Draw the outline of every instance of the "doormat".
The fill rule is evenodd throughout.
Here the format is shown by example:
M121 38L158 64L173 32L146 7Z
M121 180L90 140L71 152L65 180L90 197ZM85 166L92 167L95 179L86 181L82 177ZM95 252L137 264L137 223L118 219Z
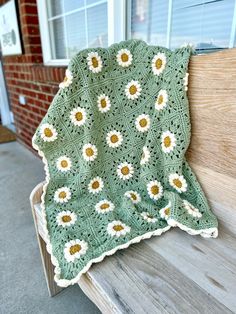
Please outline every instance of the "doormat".
M1 125L0 126L0 143L4 143L14 141L16 140L16 136L14 132L13 132L7 128Z

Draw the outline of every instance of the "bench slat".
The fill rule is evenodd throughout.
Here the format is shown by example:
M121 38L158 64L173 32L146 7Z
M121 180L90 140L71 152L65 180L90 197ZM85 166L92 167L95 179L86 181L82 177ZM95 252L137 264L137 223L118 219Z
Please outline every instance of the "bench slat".
M219 257L214 250L206 250L201 242L209 242L209 240L203 239L185 234L179 230L172 230L163 235L131 246L128 250L118 251L115 255L104 260L103 263L93 265L86 275L79 281L79 285L98 307L105 313L111 313L111 307L107 312L107 303L112 304L113 313L189 313L231 313L230 308L236 310L236 300L232 297L236 294L235 280L233 273L234 269L228 269L230 262L223 260L222 256ZM93 290L93 296L89 295L90 286L96 287L100 297ZM219 279L219 275L225 275L225 279ZM194 239L192 244L190 238ZM102 294L105 298L100 298ZM194 247L191 246L196 242Z
M191 57L189 65L189 84L188 95L189 99L192 128L191 144L188 150L188 159L192 162L229 176L235 179L236 175L236 82L236 48L203 55L199 55Z

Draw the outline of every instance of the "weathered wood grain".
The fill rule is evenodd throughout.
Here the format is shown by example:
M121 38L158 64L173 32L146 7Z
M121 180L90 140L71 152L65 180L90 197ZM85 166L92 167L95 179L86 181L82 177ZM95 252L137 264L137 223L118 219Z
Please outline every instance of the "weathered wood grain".
M88 271L87 275L94 284L99 284L99 290L105 296L106 300L111 300L116 311L107 311L103 306L103 300L97 296L92 299L101 310L105 313L168 313L231 313L229 309L211 295L204 285L201 286L191 278L190 274L188 276L179 269L179 264L182 263L182 269L185 265L188 271L187 263L190 258L187 253L186 262L184 259L185 253L182 248L189 245L185 241L186 235L181 234L182 247L179 252L176 248L171 255L175 241L169 248L168 235L172 233L169 232L159 238L151 239L152 244L145 240L141 243L130 246L128 250L120 251L113 256L108 258L101 263L95 265ZM199 264L196 260L195 267L189 267L189 271L195 271L195 277L201 273L204 278L205 274L205 282L220 290L218 281L214 282L213 270L209 273L199 267L204 263L203 259ZM170 253L168 259L161 255L166 248ZM176 262L180 254L184 255L180 263ZM198 259L201 260L202 256L201 252L197 251ZM158 242L162 238L162 245ZM86 294L87 290L83 288Z
M151 247L153 251L158 252L163 258L167 260L186 277L190 279L203 289L207 294L212 296L232 311L236 312L236 238L222 228L221 227L219 238L213 241L210 239L204 239L200 237L185 235L180 229L172 230L166 234L166 238L152 239L150 241L146 241L146 244Z
M189 66L189 89L188 94L190 105L190 109L192 128L191 144L188 150L187 156L190 161L234 178L236 177L236 48L235 48L205 55L198 55L191 58Z

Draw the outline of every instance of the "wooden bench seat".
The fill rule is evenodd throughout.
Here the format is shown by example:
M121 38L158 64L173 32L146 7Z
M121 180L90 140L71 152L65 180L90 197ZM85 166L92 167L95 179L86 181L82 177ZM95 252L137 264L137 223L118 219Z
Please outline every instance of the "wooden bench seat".
M199 55L191 58L189 70L190 74L189 91L190 108L192 127L192 135L191 144L187 153L187 158L192 168L196 174L206 194L212 208L218 217L220 223L218 239L205 239L199 236L192 236L176 228L171 229L160 237L155 237L132 245L127 249L118 251L112 256L105 258L103 262L93 265L86 274L82 275L78 283L91 300L98 306L103 313L189 313L236 313L236 174L236 49L230 49L206 55ZM53 282L53 267L45 247L43 229L41 225L41 219L40 198L42 190L42 183L34 189L31 195L31 202L43 263L50 294L54 295L62 289Z

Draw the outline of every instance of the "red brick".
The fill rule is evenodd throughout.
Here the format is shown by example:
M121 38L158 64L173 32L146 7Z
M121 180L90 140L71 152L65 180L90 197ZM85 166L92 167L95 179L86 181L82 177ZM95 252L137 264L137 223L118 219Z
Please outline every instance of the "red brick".
M38 14L36 2L35 4L34 1L30 1L30 3L28 4L22 3L20 7L20 13L22 17L25 14L33 14L37 15Z

